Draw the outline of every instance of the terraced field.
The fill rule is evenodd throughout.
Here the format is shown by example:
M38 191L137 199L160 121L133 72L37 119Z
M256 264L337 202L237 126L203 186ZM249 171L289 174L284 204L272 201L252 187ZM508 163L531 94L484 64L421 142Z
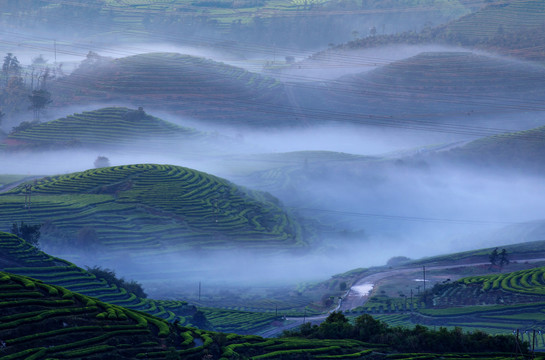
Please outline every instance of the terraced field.
M1 341L0 354L3 359L83 358L93 356L100 358L132 359L145 357L151 353L164 356L169 353L198 352L203 349L194 346L194 339L205 337L196 331L172 325L163 320L138 311L130 310L73 292L61 287L23 276L0 272L0 306L3 310L0 319L0 336Z
M76 114L44 123L39 123L27 129L10 134L4 141L7 149L28 148L36 147L41 148L70 147L78 146L89 147L117 147L130 145L137 141L145 140L151 145L151 140L176 141L186 141L196 139L203 139L204 136L193 129L178 126L147 114L142 110L133 110L121 107L110 107Z
M481 39L491 38L505 32L516 32L522 29L535 29L541 27L545 18L545 6L541 0L520 0L518 1L501 1L490 5L481 10L463 17L462 18L447 25L444 30L447 33L456 33L467 38L474 38Z
M519 64L503 59L466 52L429 52L391 63L368 72L342 77L338 81L330 83L328 91L314 91L313 96L318 97L317 105L332 110L342 108L344 113L384 115L384 118L361 118L355 121L396 126L387 119L392 116L411 121L411 128L428 129L438 130L434 125L442 121L452 122L454 116L461 123L475 125L476 115L489 116L496 113L499 117L508 112L518 113L521 108L539 111L539 105L543 100L543 91L545 84L542 76L545 72L542 67L528 64ZM303 103L306 89L302 88L295 92L303 97L297 100ZM498 120L498 128L503 128ZM461 128L456 131L465 131Z
M2 310L0 330L0 354L3 359L48 359L52 358L95 359L128 359L145 358L200 359L207 355L216 358L269 358L273 359L291 356L319 359L351 358L365 355L385 346L369 344L354 340L312 340L292 338L278 339L264 339L257 336L212 333L171 324L142 312L127 309L111 304L24 276L0 272L0 306Z
M507 133L499 135L482 138L471 142L459 148L452 149L446 153L436 156L440 159L474 165L501 168L508 167L514 169L543 173L544 169L543 164L541 160L545 151L545 142L543 141L545 132L545 127L539 127L532 129L523 131Z
M77 70L54 85L58 96L54 106L62 106L75 103L85 103L99 101L120 101L132 103L136 106L141 106L166 109L201 119L250 124L254 123L263 124L265 120L270 119L275 107L286 104L286 97L282 84L272 78L249 72L243 69L198 57L173 53L148 53L112 60L106 60L94 66ZM276 117L275 124L280 120ZM280 119L284 122L289 119Z
M41 280L53 285L61 286L67 289L87 296L91 296L104 302L134 310L142 311L170 322L176 322L182 325L191 326L197 308L184 301L143 299L97 277L93 274L63 259L53 257L37 249L21 239L11 234L0 232L0 270ZM211 327L217 331L245 334L253 334L270 327L271 323L281 318L270 311L274 305L253 312L247 311L233 310L199 306L198 310L202 311Z
M140 298L125 290L96 277L91 273L65 260L51 256L37 249L23 240L11 234L0 232L0 247L2 254L0 258L0 269L16 274L27 276L44 281L50 284L64 287L69 290L85 295L91 296L107 303L145 312L172 322L176 321L182 324L190 324L191 316L195 313L196 308L183 301L160 301Z
M467 330L474 329L479 329L492 333L500 333L507 334L519 329L527 341L536 330L536 348L545 349L545 342L540 333L545 333L545 278L545 266L536 268L506 273L467 277L461 279L451 284L445 284L434 287L427 301L427 308L420 308L417 315L412 316L411 321L419 321L425 324L437 324L462 327Z
M275 249L281 251L306 247L298 222L287 213L271 195L239 187L223 179L187 168L167 165L140 164L97 169L65 175L44 178L31 183L31 206L26 208L24 200L28 190L25 183L0 195L0 228L9 228L13 222L42 223L50 224L48 232L44 231L44 245L62 249L69 248L82 250L107 251L109 256L116 252L147 256L185 250L193 248L208 249Z
M468 285L476 284L481 285L484 292L491 290L501 290L516 293L539 296L545 296L545 267L540 267L528 270L524 270L502 274L495 274L483 276L469 277L463 279L458 282Z
M200 359L205 355L226 358L252 357L256 359L263 358L277 358L282 355L304 355L310 358L336 358L342 355L353 357L372 352L372 345L353 340L332 340L276 339L267 340L259 337L212 333L171 324L142 312L130 310L27 277L0 271L0 306L2 310L0 330L0 354L3 359L32 359L65 358L82 359L86 358L101 359L169 358Z

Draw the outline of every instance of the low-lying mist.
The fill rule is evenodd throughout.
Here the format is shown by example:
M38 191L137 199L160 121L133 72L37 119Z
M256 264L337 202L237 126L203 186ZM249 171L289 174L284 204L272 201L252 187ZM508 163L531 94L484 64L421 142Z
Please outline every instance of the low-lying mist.
M292 254L281 253L204 250L147 258L134 254L100 258L83 253L67 258L81 265L100 265L114 269L123 277L136 279L160 293L160 286L181 286L202 281L215 286L235 284L284 284L327 279L332 275L355 268L381 265L394 256L421 257L540 239L542 232L533 231L545 212L545 204L541 200L545 187L542 176L518 171L495 164L492 170L448 162L441 154L479 137L505 129L519 130L541 125L541 112L514 111L507 114L491 113L471 114L471 124L480 124L481 129L451 129L445 124L431 124L424 129L409 122L380 126L365 123L317 125L310 119L307 124L278 130L237 127L175 116L160 108L145 108L146 113L182 126L193 127L204 136L198 140L139 139L127 147L50 150L31 152L1 152L1 174L44 175L63 174L92 168L97 156L107 156L111 165L150 163L180 165L226 178L237 184L269 192L280 200L308 229L307 234L310 247ZM442 47L396 47L341 55L330 52L294 65L275 74L286 81L313 81L335 79L342 75L360 72L426 51L453 51ZM207 57L255 70L261 65L259 58L268 59L271 54L266 52L241 56L235 49L219 50L207 48L146 44L118 48L107 55L118 57L150 51L171 51ZM48 109L47 120L113 104L88 104ZM3 124L6 129L12 124L8 121ZM456 123L458 118L444 119Z

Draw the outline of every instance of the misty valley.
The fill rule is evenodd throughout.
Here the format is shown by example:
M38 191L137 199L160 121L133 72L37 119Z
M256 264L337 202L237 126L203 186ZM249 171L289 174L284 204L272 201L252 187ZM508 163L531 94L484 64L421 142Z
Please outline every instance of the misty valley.
M307 0L164 0L0 1L0 359L470 359L541 358L545 348L545 174L545 4L539 0Z

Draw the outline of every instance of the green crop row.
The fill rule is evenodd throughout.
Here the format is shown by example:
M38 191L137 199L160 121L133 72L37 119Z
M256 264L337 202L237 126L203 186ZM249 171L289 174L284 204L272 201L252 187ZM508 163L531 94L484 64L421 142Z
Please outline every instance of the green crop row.
M470 277L461 279L458 281L467 284L482 284L482 289L485 291L502 289L506 291L522 293L532 295L545 295L545 282L544 278L545 274L545 268L543 267L526 270L522 270L510 273L475 277Z

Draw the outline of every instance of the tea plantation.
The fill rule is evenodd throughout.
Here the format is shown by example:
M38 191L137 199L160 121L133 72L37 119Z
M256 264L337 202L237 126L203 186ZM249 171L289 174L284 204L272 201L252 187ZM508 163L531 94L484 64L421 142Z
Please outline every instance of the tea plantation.
M213 120L235 124L257 124L271 126L270 121L276 126L282 123L287 124L295 121L295 116L289 119L275 115L279 105L288 106L287 98L283 85L274 79L233 66L199 57L174 53L147 53L116 59L103 58L90 66L82 66L71 74L52 85L52 92L57 94L55 106L66 106L78 103L93 103L99 101L130 103L136 106L152 107L176 112L179 114L208 121Z
M293 338L264 339L257 336L244 336L233 334L213 333L171 324L147 314L113 305L28 277L0 272L0 305L2 312L0 319L0 358L5 359L128 359L150 358L167 359L195 359L210 358L233 359L269 359L292 358L327 359L367 358L372 359L434 359L438 358L459 359L505 359L509 354L418 354L395 354L383 345L371 344L349 339L315 339Z
M185 301L144 299L137 296L123 288L118 287L63 259L51 256L43 252L21 239L9 233L0 232L0 270L41 280L53 285L62 286L71 291L76 291L81 294L94 297L104 302L147 313L181 325L197 325L192 323L197 308ZM265 311L257 312L210 308L199 308L204 314L211 328L218 331L246 334L255 333L270 326L272 322L281 318L273 313Z
M223 179L198 171L172 165L139 164L96 169L65 175L44 178L28 184L23 184L0 195L0 228L8 229L13 222L40 223L48 225L42 229L43 244L66 251L70 248L87 251L108 251L108 257L114 252L131 252L136 256L140 255L163 254L195 248L204 249L230 249L234 248L255 249L267 248L283 251L305 248L307 244L302 237L300 226L296 220L282 208L277 199L268 194L239 187ZM26 195L31 195L31 203L25 205Z
M143 110L133 110L122 107L110 107L92 111L88 111L43 123L35 123L28 127L11 133L4 141L7 149L52 148L81 146L86 147L118 147L131 144L139 140L156 140L160 139L164 141L180 140L203 139L203 135L192 129L179 126L149 115Z

